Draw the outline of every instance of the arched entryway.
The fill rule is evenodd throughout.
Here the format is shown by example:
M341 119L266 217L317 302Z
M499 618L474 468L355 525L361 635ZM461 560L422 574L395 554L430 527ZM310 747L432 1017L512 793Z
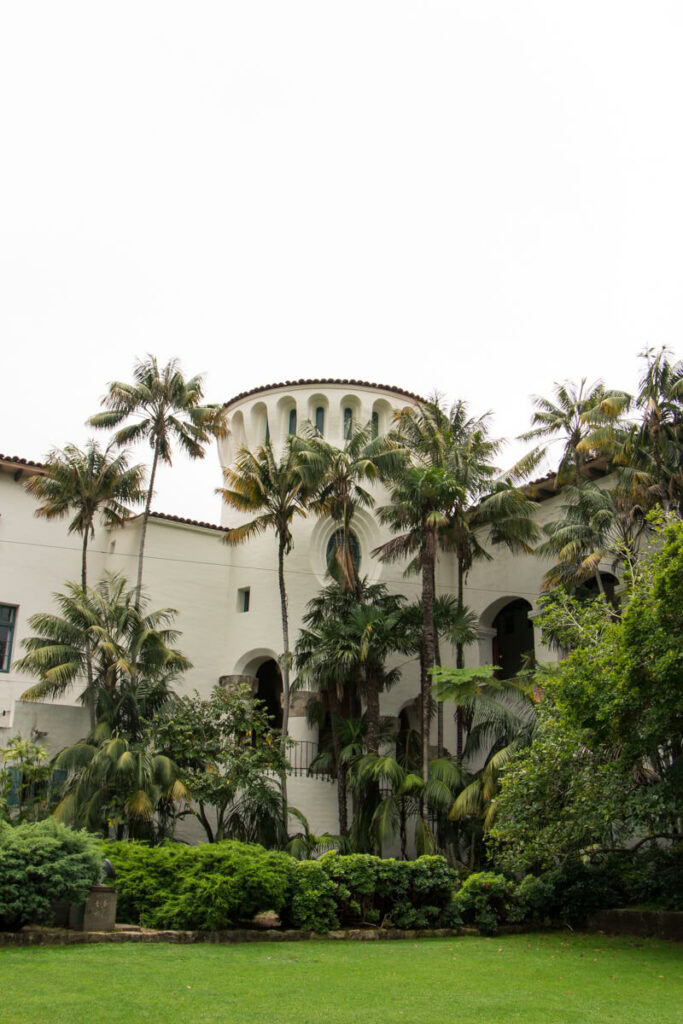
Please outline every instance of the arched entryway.
M264 707L271 721L272 728L280 729L282 725L282 680L280 670L276 661L272 658L262 662L256 671L257 686L254 695L257 699L263 702Z
M533 606L522 597L511 600L499 609L492 622L492 662L497 669L496 675L500 679L510 679L518 674L524 663L524 656L534 652L534 635L532 622L529 616Z

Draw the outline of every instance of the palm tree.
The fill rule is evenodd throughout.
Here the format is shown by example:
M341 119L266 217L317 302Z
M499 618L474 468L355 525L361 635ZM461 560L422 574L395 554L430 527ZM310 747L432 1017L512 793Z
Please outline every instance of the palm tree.
M449 594L435 596L434 605L435 641L435 666L441 666L440 640L444 639L457 647L462 644L463 649L478 638L478 616L465 606L460 606L457 598ZM402 652L422 657L422 633L424 614L421 601L418 600L408 605L402 610L400 631ZM443 717L443 702L437 700L437 759L444 755Z
M463 757L459 761L463 766L462 786L450 809L449 820L459 822L471 819L480 822L484 833L489 828L495 818L495 798L498 792L500 772L515 754L531 742L536 725L536 706L528 691L519 682L496 680L494 666L480 666L473 669L442 668L433 670L435 690L443 700L454 702L463 712L469 724ZM472 831L471 836L469 868L473 871L477 831Z
M277 460L270 440L253 452L244 446L238 453L234 466L223 469L226 486L216 491L232 509L255 516L243 525L226 530L225 540L228 544L237 545L272 529L276 534L278 546L278 580L280 596L283 654L280 660L283 684L282 745L285 754L289 719L291 658L289 638L288 606L285 575L285 557L291 552L293 545L292 524L295 518L306 516L309 493L305 485L293 439L287 438L281 457ZM285 821L287 816L286 799L286 779L282 778Z
M536 410L532 417L532 429L519 436L522 441L560 441L563 446L556 477L557 486L571 478L577 486L580 482L588 453L582 444L591 432L590 422L594 422L599 416L600 405L607 399L621 393L606 393L603 382L599 380L591 384L583 377L578 384L568 381L560 383L556 382L553 395L550 399L537 395L532 397ZM548 444L536 448L532 455L537 462L548 453Z
M601 417L595 422L591 419L592 431L582 444L606 454L618 472L620 492L635 505L646 509L660 503L665 509L681 509L683 501L683 362L670 363L667 349L646 349L641 355L646 364L635 398L619 392L619 401L604 400L600 407Z
M358 585L358 575L352 540L352 522L357 509L374 507L375 499L364 484L372 485L380 481L385 481L400 471L405 462L405 452L392 437L374 435L372 423L365 425L352 427L343 448L338 448L328 442L314 429L295 441L301 467L312 495L310 506L311 511L320 518L331 518L337 525L338 542L334 546L335 564L329 566L330 571L338 578L345 590L354 591Z
M329 708L335 771L337 776L338 807L341 835L347 834L347 763L342 756L342 706L349 703L349 696L361 695L365 698L366 708L363 748L378 754L381 740L380 692L394 684L399 676L398 670L386 670L385 659L401 644L400 611L404 599L398 595L389 595L385 584L368 584L367 579L359 579L353 593L339 583L332 583L310 601L296 645L297 683L315 686L326 693Z
M402 561L409 558L418 565L421 573L421 600L423 611L422 653L421 664L421 729L423 782L427 783L429 775L429 745L431 706L431 679L429 672L435 661L436 632L434 622L435 582L435 565L440 531L447 526L449 510L462 495L460 486L451 474L440 466L418 466L407 469L391 490L391 504L378 509L378 518L398 535L374 550L372 554L387 562Z
M141 741L133 742L120 735L115 735L106 727L100 726L94 740L76 744L60 752L55 761L55 767L68 773L63 795L54 812L55 817L67 824L108 836L113 826L117 839L127 834L129 838L155 839L154 820L164 803L177 804L187 800L188 794L171 759L154 751Z
M508 474L503 476L493 461L500 451L502 442L490 437L490 413L477 417L469 417L467 402L458 401L447 412L436 398L416 410L406 408L397 417L399 431L415 460L420 464L438 468L448 475L451 485L450 503L441 509L443 518L436 535L437 546L456 555L457 567L457 608L461 618L465 616L464 589L467 576L475 560L492 558L482 542L486 532L492 545L503 544L515 553L531 553L533 543L538 537L538 530L533 520L536 505L515 485L534 468L537 458L533 455L524 459ZM464 647L472 641L471 627L453 635L457 667L464 667ZM463 748L463 725L461 712L456 712L459 757Z
M566 502L561 506L559 518L543 527L547 540L536 548L536 554L542 557L554 557L558 561L544 576L546 587L560 586L575 587L594 577L600 594L606 596L599 565L609 558L614 569L622 560L631 563L635 560L639 539L647 525L641 510L624 497L618 488L614 490L602 489L592 483L585 483L582 487L567 486L563 492Z
M42 503L36 510L35 515L49 520L62 518L73 514L67 532L80 534L82 539L81 579L83 591L87 589L87 554L88 542L95 534L95 521L98 514L107 528L120 525L132 514L127 506L142 501L145 470L142 465L129 466L127 451L114 455L114 445L110 444L103 451L95 440L90 440L84 450L70 443L63 450L53 449L47 456L44 472L30 477L26 484L26 490Z
M177 359L172 359L163 367L159 367L156 357L150 355L135 363L132 383L112 382L101 403L107 410L91 417L88 422L98 428L114 428L132 417L132 421L116 431L114 441L121 446L142 440L146 440L153 452L149 483L141 526L137 580L138 593L141 593L145 539L159 460L171 466L173 443L177 444L192 459L203 458L208 441L228 435L225 410L221 406L201 404L204 396L202 375L185 379Z
M146 613L144 601L138 608L139 592L128 587L128 581L120 574L106 573L97 586L86 590L73 583L66 583L66 592L54 596L61 614L41 613L29 617L29 624L36 634L21 641L26 653L16 664L18 671L37 677L38 682L22 694L22 699L39 701L60 696L80 682L85 683L78 699L92 708L97 722L106 722L109 728L137 741L143 734L145 722L168 700L172 684L192 663L174 646L179 634L170 627L176 611L168 608ZM88 678L88 657L92 665L92 679Z

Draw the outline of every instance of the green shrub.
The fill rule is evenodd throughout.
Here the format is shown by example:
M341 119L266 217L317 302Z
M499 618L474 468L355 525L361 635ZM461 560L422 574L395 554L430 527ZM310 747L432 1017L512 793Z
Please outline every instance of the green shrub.
M39 822L21 824L14 827L3 824L0 828L0 930L17 930L27 923L50 924L53 920L53 904L58 901L80 903L84 902L92 885L97 882L100 876L102 857L97 840L85 832L75 831L51 819Z
M266 851L263 847L232 841L189 847L172 844L157 847L146 847L141 844L121 843L108 845L107 852L117 871L116 885L120 901L119 918L124 914L129 921L139 921L148 927L196 930L221 930L250 919L257 913L269 910L280 912L284 908L291 889L296 862L288 854Z
M455 906L465 924L475 924L483 934L496 934L499 923L508 921L511 908L516 907L515 884L502 875L488 872L470 874L455 895L454 900ZM513 912L513 917L519 919L519 915Z
M321 933L339 927L339 919L337 915L337 905L338 887L330 879L318 861L297 861L289 900L283 918L283 923L298 928L312 930Z
M550 892L548 907L548 915L551 919L563 921L572 924L583 924L590 914L598 910L618 906L624 902L619 879L614 870L593 868L576 859L572 859L540 876Z
M414 861L401 861L360 854L344 856L331 852L321 857L318 862L336 887L337 914L342 926L356 926L360 924L390 925L402 929L425 928L452 924L456 918L451 902L456 874L448 867L444 858L436 856L421 857Z

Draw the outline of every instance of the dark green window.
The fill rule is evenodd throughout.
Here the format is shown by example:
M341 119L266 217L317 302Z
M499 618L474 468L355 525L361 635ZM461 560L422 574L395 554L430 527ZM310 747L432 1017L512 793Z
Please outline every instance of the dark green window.
M0 605L0 672L9 672L10 668L16 615L16 606Z
M292 409L289 413L289 434L296 434L297 426L297 414L296 409Z
M270 440L270 436L269 425L268 421L266 418L265 433L265 443L268 444Z
M340 528L333 534L328 543L326 551L326 561L329 569L333 566L337 550L343 544L344 531ZM360 546L356 536L353 532L349 532L349 545L354 566L357 573L360 567Z
M375 439L379 436L379 414L376 410L372 414L372 434Z
M353 423L353 415L351 407L346 407L343 414L344 432L344 438L347 439L351 438Z
M250 587L238 589L238 611L243 612L248 612L250 608Z
M324 435L324 426L325 412L324 407L318 406L315 411L315 425L316 429L321 436Z

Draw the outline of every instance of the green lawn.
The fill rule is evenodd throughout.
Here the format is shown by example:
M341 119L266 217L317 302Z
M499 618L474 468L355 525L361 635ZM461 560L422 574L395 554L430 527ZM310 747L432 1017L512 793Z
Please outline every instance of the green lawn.
M101 945L0 950L0 1007L6 1024L138 1024L383 1024L443 1024L447 1022L487 1024L584 1024L614 1022L621 1024L670 1024L683 1021L683 946L660 941L561 933L543 933L500 937L410 941L262 943L235 946L144 944Z

